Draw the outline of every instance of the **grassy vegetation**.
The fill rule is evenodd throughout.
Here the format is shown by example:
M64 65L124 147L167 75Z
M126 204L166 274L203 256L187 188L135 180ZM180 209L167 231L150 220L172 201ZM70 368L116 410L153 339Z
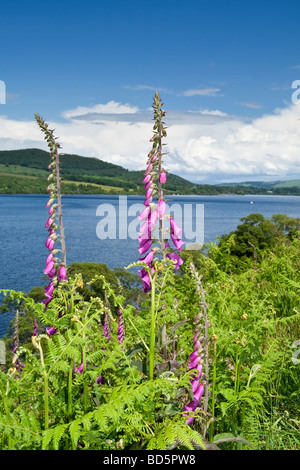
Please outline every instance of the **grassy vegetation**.
M68 267L69 281L57 291L51 308L44 312L40 303L44 296L43 288L35 288L27 295L10 293L1 309L16 309L20 311L17 331L21 346L18 357L26 364L21 373L12 374L10 351L16 338L16 326L13 322L6 340L8 350L6 371L0 374L0 387L8 391L0 405L1 448L30 449L104 449L108 450L159 449L190 449L197 444L200 449L204 429L204 444L224 450L300 450L300 409L299 405L300 371L299 355L295 346L300 338L300 314L299 303L300 281L300 243L296 227L300 221L278 214L267 220L258 214L252 214L242 220L237 230L222 237L219 244L211 243L199 251L182 251L184 262L177 273L169 272L159 296L161 308L157 311L158 327L166 326L163 344L158 333L155 356L155 379L149 382L147 377L150 297L141 290L139 277L121 268L111 271L104 265L93 263L77 263ZM204 307L199 295L198 285L190 270L191 262L201 277L209 323L208 366L209 384L208 409L204 411L205 398L200 403L193 422L189 427L182 420L182 410L190 395L189 381L185 378L195 325L195 317ZM122 351L117 341L118 305L122 305L125 333ZM38 336L43 349L44 370L40 362L40 353L31 341L34 319L39 323ZM43 374L47 373L49 427L44 429L44 403ZM107 308L110 312L110 342L103 334ZM82 360L84 349L88 366L84 374L73 372ZM46 326L53 323L57 329L55 336L42 339ZM101 373L105 382L100 386L94 382ZM67 308L62 318L57 318L57 310ZM251 240L250 249L245 251L245 242ZM69 380L72 369L72 389Z

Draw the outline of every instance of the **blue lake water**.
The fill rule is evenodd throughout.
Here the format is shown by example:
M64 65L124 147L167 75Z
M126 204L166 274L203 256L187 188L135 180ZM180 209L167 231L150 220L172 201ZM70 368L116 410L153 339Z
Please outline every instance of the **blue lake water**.
M46 206L48 195L0 195L0 289L21 290L27 292L33 287L46 284L43 275L46 258L49 252L45 247L47 232L45 225L48 216ZM97 235L97 225L103 217L97 215L97 207L107 204L115 209L117 219L116 224L118 238L119 205L119 196L63 196L64 223L66 235L67 255L67 265L76 262L90 262L105 263L109 268L124 267L138 259L138 241L129 237L125 239L100 239ZM193 208L194 214L197 205L204 208L204 241L216 241L217 237L234 230L239 223L240 219L252 213L260 213L267 217L281 213L294 217L300 217L300 196L245 196L169 196L168 205L178 204L183 208L188 205ZM145 199L141 196L131 196L127 198L128 211L133 204L142 204ZM0 319L0 338L7 326L7 318L2 315ZM129 223L134 217L128 217ZM196 228L195 221L193 227Z

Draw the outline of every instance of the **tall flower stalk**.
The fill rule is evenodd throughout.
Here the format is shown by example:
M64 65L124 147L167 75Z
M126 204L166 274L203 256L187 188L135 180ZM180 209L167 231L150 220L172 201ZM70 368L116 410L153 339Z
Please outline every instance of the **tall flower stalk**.
M150 339L149 362L149 377L153 380L154 370L155 333L156 323L156 282L160 271L166 259L173 261L174 269L178 269L183 262L178 253L182 250L184 242L180 239L182 231L171 216L166 214L166 203L163 191L163 186L167 180L167 174L163 166L163 138L167 136L165 124L163 120L165 112L162 108L163 104L157 91L154 97L153 104L154 116L153 135L150 140L152 147L148 154L147 167L145 172L143 182L145 186L145 196L144 205L145 207L139 216L139 220L143 222L141 226L138 240L139 242L139 263L143 266L139 271L139 275L143 284L143 289L145 293L151 291L151 320ZM158 240L153 236L158 224ZM165 230L166 220L169 224L168 234ZM174 245L172 249L170 242ZM158 265L162 265L158 270Z
M46 298L43 302L46 310L53 297L53 293L59 282L67 280L66 267L66 251L62 212L61 189L60 166L59 151L60 145L54 136L53 130L49 129L49 125L36 113L35 118L48 144L50 151L51 160L48 168L51 172L48 177L49 184L47 190L49 193L49 199L46 205L48 212L48 217L45 226L48 231L48 236L45 245L50 252L46 259L46 266L43 273L49 277L49 283L45 290L45 294ZM56 331L52 326L46 330L48 334L52 334ZM59 238L61 245L61 250L58 249L54 246ZM60 250L63 255L61 260L57 257Z
M194 264L190 263L191 274L195 281L196 285L196 290L199 297L199 304L200 310L195 319L196 328L195 326L193 341L194 345L193 353L189 357L189 361L188 368L191 372L191 377L190 381L192 386L193 400L186 405L183 411L185 416L196 410L199 405L201 399L204 393L203 408L204 415L207 415L209 394L209 352L208 347L209 343L208 334L208 330L210 326L207 313L207 305L204 290L201 279L197 272ZM186 423L189 424L194 420L194 416L188 416ZM206 425L203 426L203 438L206 434ZM205 372L204 374L202 369L204 361Z
M12 352L13 356L12 360L14 367L15 372L19 374L20 375L25 365L20 362L19 357L20 350L19 339L19 312L17 309L15 318L14 339L14 346Z

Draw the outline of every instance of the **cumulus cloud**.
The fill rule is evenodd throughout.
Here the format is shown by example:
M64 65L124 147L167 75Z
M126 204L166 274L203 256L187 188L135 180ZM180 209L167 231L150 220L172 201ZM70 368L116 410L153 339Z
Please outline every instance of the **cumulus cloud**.
M168 126L164 162L166 169L195 182L245 181L251 179L279 179L300 177L299 164L300 134L300 105L291 104L286 107L251 120L237 116L230 116L220 110L205 110L197 112L170 111L166 110L165 122ZM50 123L51 128L55 128L55 134L60 136L63 152L95 157L120 165L131 170L139 170L145 167L147 155L152 145L149 140L152 135L152 113L148 110L140 110L132 105L112 102L105 104L98 104L91 108L78 107L63 113L66 121ZM34 121L15 121L0 115L0 149L14 149L35 147L46 148L39 129Z

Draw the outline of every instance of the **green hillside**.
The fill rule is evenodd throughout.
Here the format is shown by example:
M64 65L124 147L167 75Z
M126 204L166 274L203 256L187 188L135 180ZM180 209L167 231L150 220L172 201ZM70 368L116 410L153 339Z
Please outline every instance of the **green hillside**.
M144 187L142 183L144 171L130 171L122 167L99 159L70 154L61 154L61 165L62 189L64 194L144 194ZM46 193L47 179L49 172L48 167L50 159L48 152L38 149L23 149L19 150L6 150L0 151L0 194L41 194ZM165 194L198 195L241 194L269 194L270 189L273 194L300 194L300 181L268 183L260 182L216 185L204 184L195 184L179 176L169 173L164 189Z

